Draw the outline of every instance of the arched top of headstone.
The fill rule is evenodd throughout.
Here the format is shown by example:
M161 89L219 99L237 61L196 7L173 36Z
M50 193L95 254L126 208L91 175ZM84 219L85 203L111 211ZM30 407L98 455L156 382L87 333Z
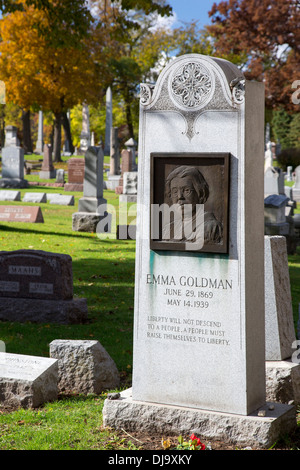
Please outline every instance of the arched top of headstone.
M141 84L141 105L149 109L178 110L181 112L197 112L208 109L219 109L236 107L244 102L245 77L238 67L224 59L216 58L198 54L188 54L179 57L170 62L161 73L155 85L147 84Z

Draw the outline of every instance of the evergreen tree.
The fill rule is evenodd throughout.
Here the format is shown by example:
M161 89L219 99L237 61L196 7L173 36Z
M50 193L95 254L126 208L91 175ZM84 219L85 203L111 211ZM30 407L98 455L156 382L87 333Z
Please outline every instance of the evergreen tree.
M292 118L283 108L279 108L279 109L274 111L273 114L272 124L273 128L273 132L276 140L280 142L281 149L285 149L290 147L290 140L289 135L290 129L290 125Z

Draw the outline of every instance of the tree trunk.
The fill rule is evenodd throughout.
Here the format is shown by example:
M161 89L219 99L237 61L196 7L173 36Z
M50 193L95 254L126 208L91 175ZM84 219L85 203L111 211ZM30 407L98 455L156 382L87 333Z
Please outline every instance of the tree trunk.
M23 143L24 151L26 154L31 153L33 153L33 147L31 135L30 111L30 110L26 111L22 109L22 118L23 138Z
M72 142L72 138L71 133L70 123L68 118L67 113L64 112L62 115L62 124L64 129L65 137L65 138L68 143L68 150L72 155L74 152L74 146Z
M54 131L53 160L55 162L60 162L62 161L61 156L61 135L62 117L62 113L56 113L55 116L54 127Z
M128 127L130 139L131 138L135 139L134 138L134 134L132 117L131 108L131 101L130 92L127 90L125 90L124 97L125 105L125 109L126 119Z

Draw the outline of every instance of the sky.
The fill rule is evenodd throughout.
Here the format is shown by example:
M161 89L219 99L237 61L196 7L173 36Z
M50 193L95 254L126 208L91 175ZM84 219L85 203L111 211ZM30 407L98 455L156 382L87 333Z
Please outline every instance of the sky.
M211 9L212 5L220 2L217 0L167 0L167 2L172 8L175 15L176 20L180 22L190 22L193 20L199 20L198 26L202 27L210 23L210 19L208 13ZM176 24L173 26L178 26L182 25L182 23Z

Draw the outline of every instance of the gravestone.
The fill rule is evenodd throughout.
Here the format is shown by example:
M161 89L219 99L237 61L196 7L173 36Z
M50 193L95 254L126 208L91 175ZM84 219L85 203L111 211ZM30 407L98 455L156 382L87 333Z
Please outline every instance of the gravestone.
M24 150L20 147L9 146L2 149L2 177L0 180L0 187L4 187L6 188L10 187L17 188L24 188L28 186L28 181L24 179Z
M0 205L0 221L5 222L12 222L33 223L44 223L43 215L40 207L28 206L8 206Z
M38 192L33 192L35 193L27 192L29 193L25 193L23 197L23 202L34 203L45 203L47 202L47 198L46 193Z
M99 223L106 215L107 200L103 198L103 164L104 158L102 148L98 147L89 147L89 148L85 155L85 169L84 180L83 197L79 199L78 212L74 213L72 217L72 227L74 231L95 232Z
M300 402L300 364L292 362L292 358L295 346L296 337L294 324L291 293L287 252L287 247L286 238L282 236L265 236L265 318L266 340L266 386L267 400L272 401L285 403L294 402L297 406Z
M125 145L128 151L131 151L132 155L132 171L137 171L136 156L136 152L137 142L132 138L129 139L129 140L125 142Z
M64 185L65 183L65 171L62 169L58 169L56 172L56 183L58 183Z
M106 155L110 155L110 148L111 130L113 126L112 104L112 92L110 87L108 87L106 94L106 118L105 137L105 141L104 154Z
M123 149L121 153L121 174L118 185L115 189L116 194L122 194L123 192L123 179L124 173L129 172L132 170L132 152L128 150L124 149Z
M52 156L52 147L49 145L45 144L43 152L44 152L42 167L40 172L39 173L39 178L44 179L52 179L56 177L56 171L53 165Z
M266 169L264 176L264 191L265 197L275 194L284 194L284 176L283 171L277 168L270 167Z
M300 202L300 165L296 167L295 172L295 182L293 186L293 190L294 200L298 202Z
M111 129L110 152L110 170L108 174L108 178L106 183L107 189L114 190L119 185L120 177L120 152L119 148L118 129L116 126Z
M123 194L120 195L119 199L123 202L137 202L137 197L138 177L138 173L136 172L125 172L123 176Z
M3 201L20 201L21 199L21 195L20 191L4 190L0 190L0 200Z
M259 447L272 444L282 432L292 432L296 426L295 407L266 401L264 298L264 139L264 87L262 83L247 81L239 69L225 60L196 54L175 58L161 73L155 86L141 84L138 182L139 180L136 247L133 375L132 389L122 392L119 400L106 400L103 409L104 426L153 433L198 434L205 439L213 439Z
M100 343L94 340L55 340L50 343L50 357L58 360L58 387L60 392L67 392L87 394L99 394L105 390L114 389L118 387L120 383L120 377L115 363Z
M85 160L81 158L70 158L68 161L68 183L66 183L64 187L65 191L83 191L84 176L85 166Z
M35 408L40 406L47 402L55 401L58 396L58 362L56 359L0 352L0 403L16 408Z
M264 208L265 230L265 235L288 235L290 229L289 224L286 220L286 208L289 198L284 194L275 194L267 196L264 200Z
M87 317L87 310L86 299L73 299L73 284L72 261L71 256L37 250L18 250L10 252L0 252L0 320L5 321L34 322L77 323L85 321Z
M91 138L90 133L89 109L88 105L84 103L83 105L82 112L82 131L80 137L80 151L84 153L86 152L90 145Z
M20 142L17 135L17 131L18 131L17 127L13 126L6 126L5 131L5 147L11 147L9 146L15 147L19 147L20 143Z
M44 120L43 111L40 110L38 114L38 137L36 143L36 147L35 152L38 154L42 154L44 150L44 134L43 130Z
M69 206L73 206L75 202L75 199L73 195L67 195L53 194L50 198L50 204L64 205Z

